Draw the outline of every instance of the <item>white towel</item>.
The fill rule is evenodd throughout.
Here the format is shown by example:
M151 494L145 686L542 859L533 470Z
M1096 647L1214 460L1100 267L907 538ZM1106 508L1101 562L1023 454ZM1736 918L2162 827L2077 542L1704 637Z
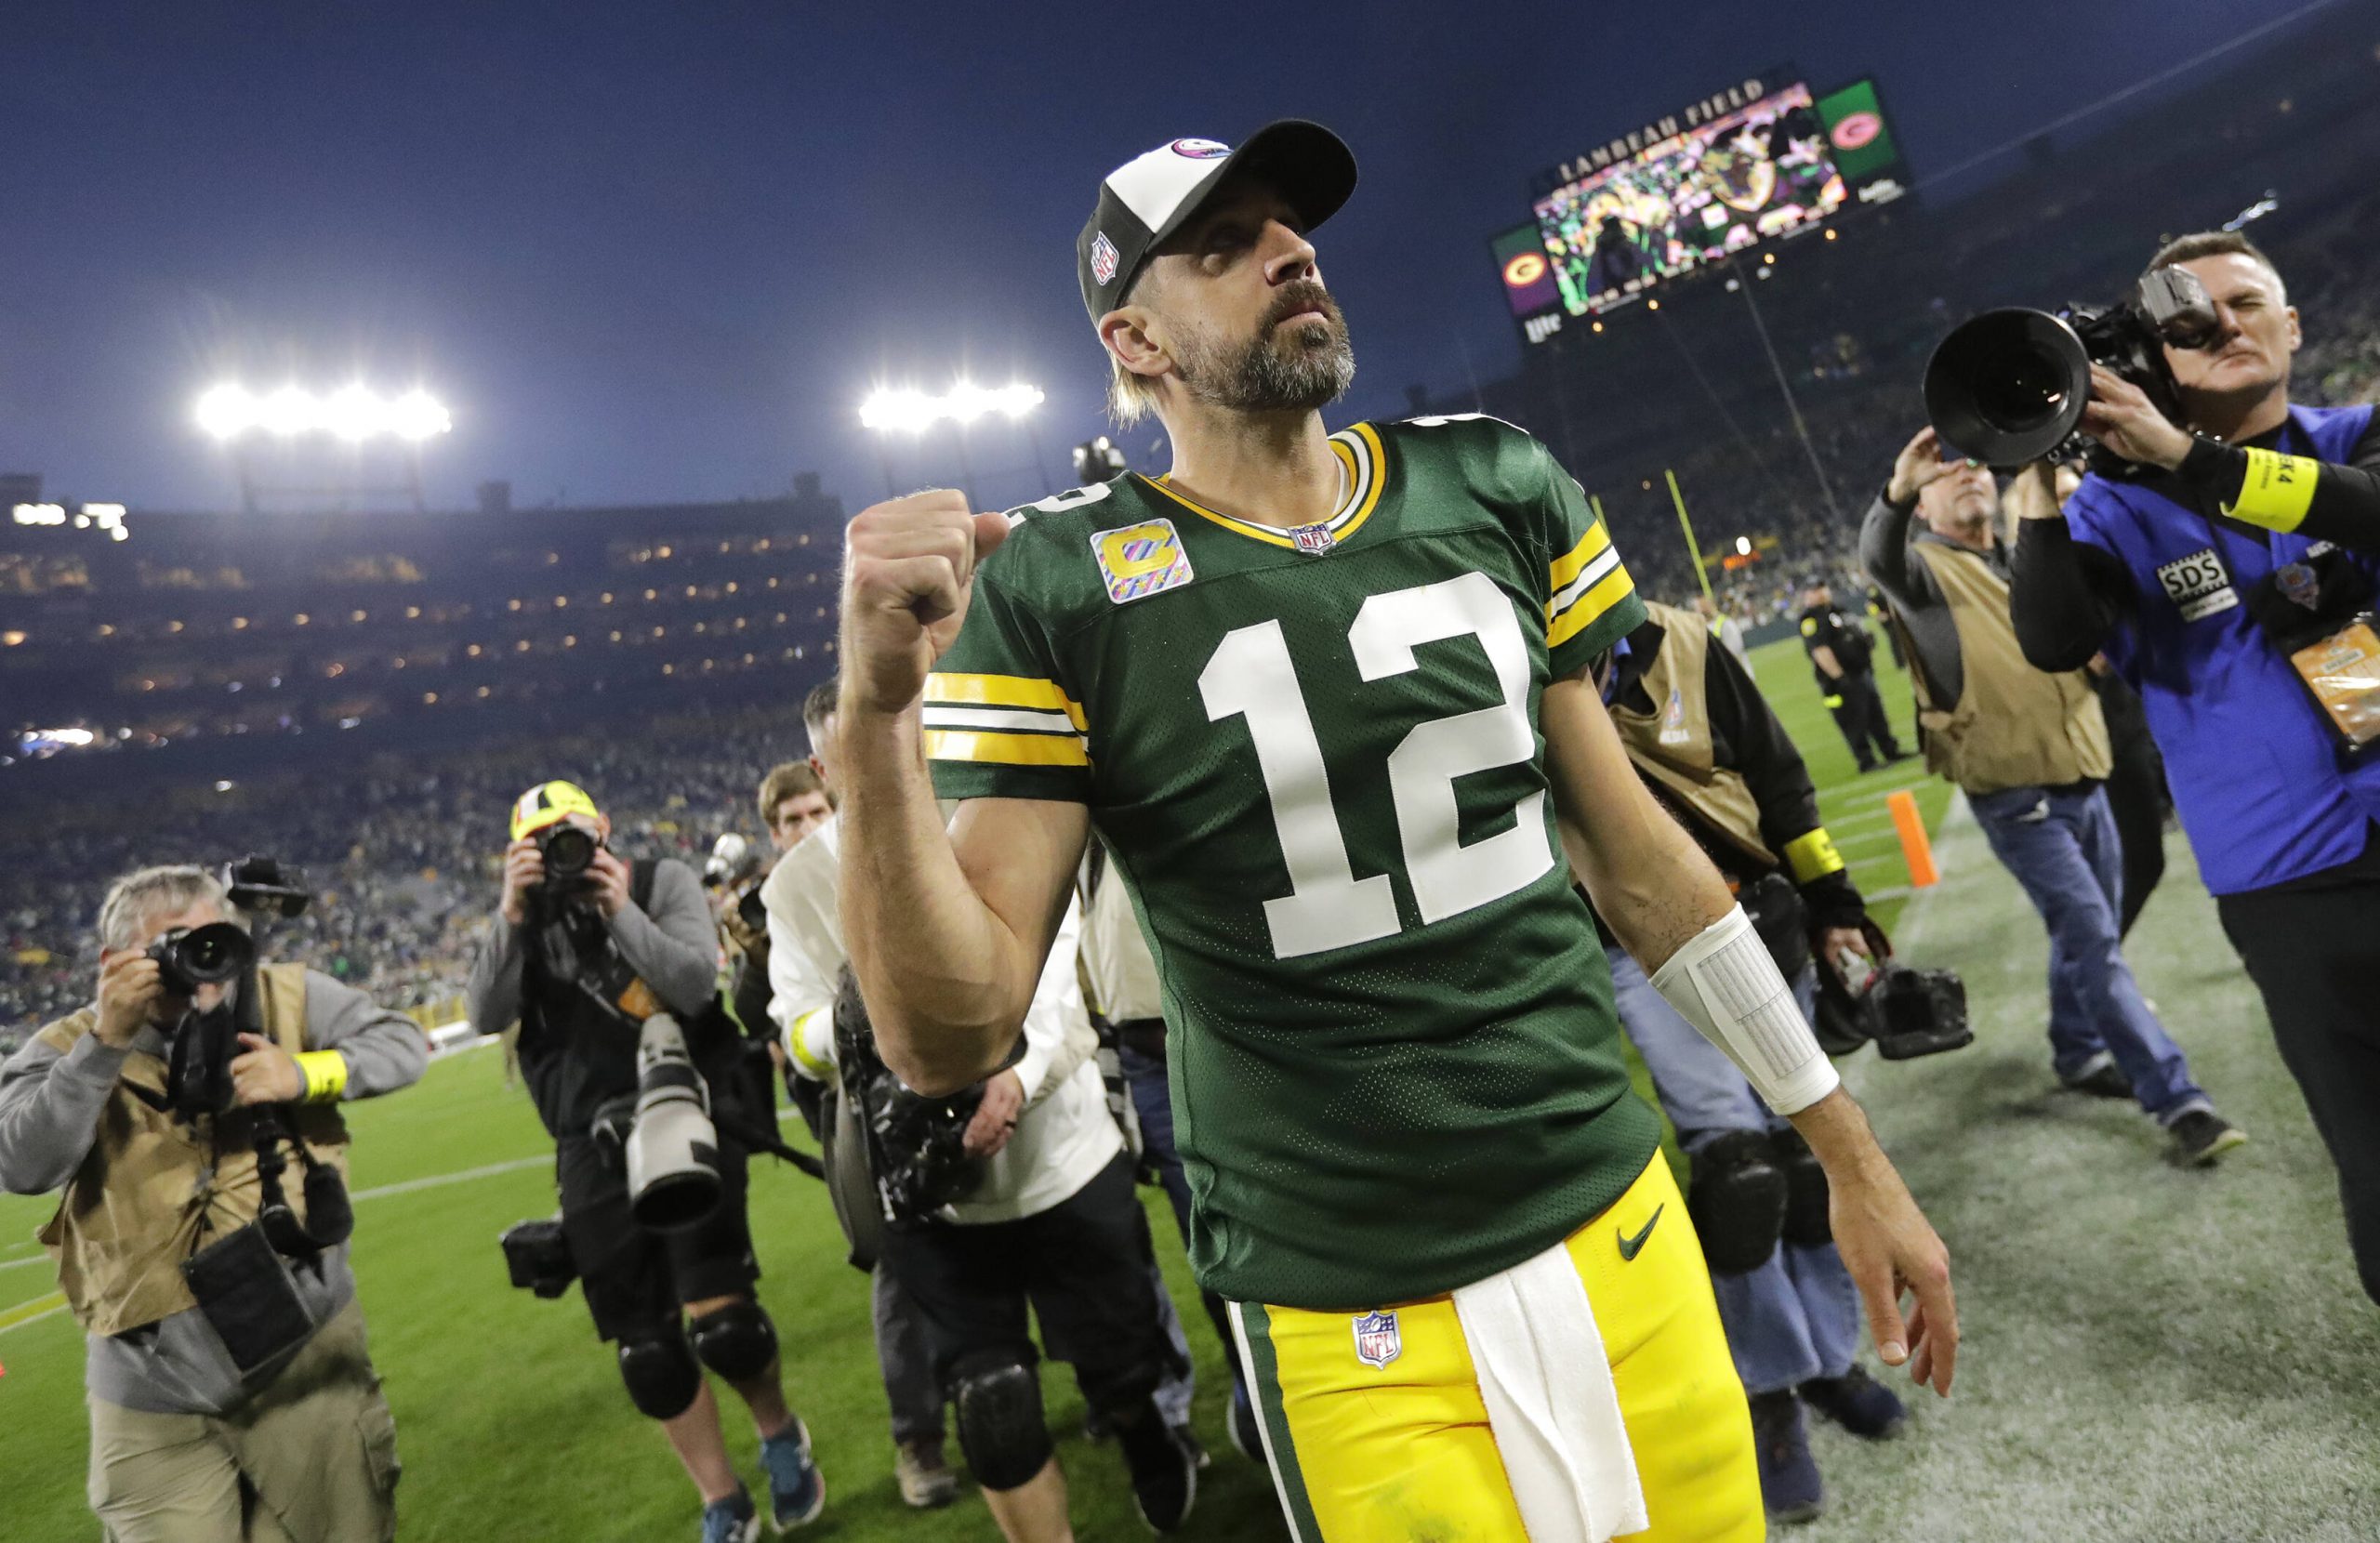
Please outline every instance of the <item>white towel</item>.
M1452 1294L1489 1419L1530 1543L1598 1543L1650 1526L1606 1351L1583 1285L1566 1246L1557 1245L1527 1261Z

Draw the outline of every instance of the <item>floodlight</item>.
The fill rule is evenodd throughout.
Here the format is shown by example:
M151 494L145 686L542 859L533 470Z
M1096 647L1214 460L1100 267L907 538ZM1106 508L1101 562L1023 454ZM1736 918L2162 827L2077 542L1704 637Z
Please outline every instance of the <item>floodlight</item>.
M909 388L879 388L865 399L860 409L861 424L871 430L919 433L945 419L964 426L988 415L997 414L1020 421L1045 399L1042 390L1022 382L993 389L960 380L940 396Z
M284 439L321 432L354 444L379 436L418 442L452 430L451 415L433 398L418 388L390 401L360 384L351 384L322 397L291 383L260 397L234 382L212 387L198 399L194 415L202 431L225 442L257 430Z

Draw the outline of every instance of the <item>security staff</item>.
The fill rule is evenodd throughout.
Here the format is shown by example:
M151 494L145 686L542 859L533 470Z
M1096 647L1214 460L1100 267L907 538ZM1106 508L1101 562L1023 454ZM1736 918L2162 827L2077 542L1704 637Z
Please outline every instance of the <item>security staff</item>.
M209 1015L232 1012L242 981L176 987L151 949L162 937L226 921L224 887L197 866L142 869L113 883L99 910L100 969L95 1005L41 1029L0 1068L0 1186L17 1194L65 1192L42 1236L59 1267L59 1283L86 1337L90 1502L114 1543L360 1543L394 1536L397 1467L393 1422L370 1358L347 1244L294 1178L298 1167L318 1163L343 1173L348 1137L337 1105L403 1088L421 1077L429 1048L417 1026L336 981L291 963L256 967L255 1024L227 1066L231 1107L198 1111L175 1097L188 1048ZM255 1136L261 1106L288 1105L306 1157L287 1163L292 1214L323 1246L289 1252L258 1220L271 1201ZM245 1259L246 1269L227 1273L199 1261Z
M1764 1501L1773 1520L1804 1521L1821 1510L1824 1491L1804 1423L1805 1404L1864 1438L1885 1438L1906 1422L1904 1405L1856 1363L1859 1326L1857 1293L1831 1236L1824 1175L1790 1125L1763 1107L1743 1074L1654 990L1637 962L1606 933L1617 1010L1694 1166L1687 1202L1704 1246L1729 1347L1750 1400ZM1815 789L1801 757L1743 666L1692 614L1648 602L1646 618L1596 671L1613 722L1642 780L1726 875L1781 958L1805 1017L1814 1014L1818 968L1835 968L1839 955L1868 956L1864 902L1819 819Z
M1830 585L1823 577L1813 577L1805 587L1799 628L1819 691L1862 773L1908 758L1893 734L1884 705L1873 680L1872 646L1865 626L1853 613L1836 609Z
M2150 1011L2121 952L2121 846L2103 784L2113 767L2104 716L2083 669L2041 673L2020 654L2011 619L2005 551L1997 537L2000 494L1990 468L1944 455L1931 428L1910 440L1862 524L1860 556L1910 632L1927 766L1962 788L1997 858L2024 889L2049 930L2049 1035L2055 1074L2068 1088L2101 1097L2132 1098L2171 1135L2177 1160L2205 1166L2247 1138L2220 1116L2190 1075L2185 1056Z
M599 1337L616 1343L619 1373L638 1411L659 1422L703 1500L703 1543L751 1543L761 1520L728 1454L706 1369L727 1380L749 1408L760 1438L774 1520L779 1530L816 1519L826 1496L806 1430L783 1398L775 1326L753 1296L759 1274L746 1214L746 1147L722 1128L714 1158L724 1190L710 1216L679 1231L654 1232L633 1219L622 1147L606 1134L616 1111L636 1095L641 1022L657 1009L676 1015L709 1093L714 1122L723 1126L740 1071L738 1035L717 998L717 934L695 873L676 860L626 863L606 849L611 824L582 787L559 780L531 787L513 806L498 914L466 983L467 1016L484 1034L519 1022L521 1067L541 1120L554 1138L563 1234ZM544 851L564 826L581 837L582 876L548 875Z
M2354 744L2369 734L2373 666L2354 624L2380 583L2380 422L2369 405L2323 411L2289 403L2291 359L2303 333L2271 261L2238 232L2207 232L2172 242L2149 264L2188 270L2207 289L2219 324L2203 348L2163 350L2185 421L2169 423L2135 386L2096 369L2082 429L2138 470L2124 477L2092 475L2060 510L2044 492L2028 500L2015 562L2016 628L2027 656L2043 668L2065 668L2100 651L2140 693L2185 826L2228 934L2262 995L2279 1047L2337 1165L2352 1247L2366 1291L2380 1301L2380 754Z

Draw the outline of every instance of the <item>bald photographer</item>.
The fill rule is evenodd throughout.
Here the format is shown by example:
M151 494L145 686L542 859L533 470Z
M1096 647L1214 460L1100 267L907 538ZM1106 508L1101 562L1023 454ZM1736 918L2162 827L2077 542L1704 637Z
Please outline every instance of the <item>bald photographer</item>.
M221 880L195 865L143 868L114 882L99 910L99 972L94 1004L45 1027L0 1068L0 1185L14 1194L64 1193L42 1236L86 1341L90 1501L113 1543L350 1543L394 1536L395 1428L370 1356L348 1252L352 1216L344 1182L348 1137L337 1105L404 1088L423 1075L429 1047L416 1024L330 978L295 964L262 964ZM280 887L275 897L302 906L302 896Z

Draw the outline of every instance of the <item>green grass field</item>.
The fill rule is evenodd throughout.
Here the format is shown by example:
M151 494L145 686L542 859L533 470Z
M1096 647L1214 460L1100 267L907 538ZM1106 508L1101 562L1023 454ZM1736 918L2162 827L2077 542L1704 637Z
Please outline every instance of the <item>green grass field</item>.
M1855 1057L1844 1072L1951 1247L1967 1338L1955 1400L1924 1405L1910 1433L1880 1449L1818 1433L1833 1506L1797 1536L1814 1543L1862 1540L2344 1540L2380 1537L2380 1317L2359 1293L2348 1264L2331 1171L2177 837L2172 872L2134 937L2135 967L2211 1092L2254 1140L2218 1173L2182 1173L2160 1161L2161 1137L2135 1111L2054 1091L2043 1036L2044 943L2038 923L1938 784L1920 784L1909 766L1858 778L1791 642L1762 651L1759 676L1813 765L1829 823L1865 889L1881 896L1908 883L1882 798L1911 784L1938 838L1945 882L1915 900L1878 905L1905 956L1965 973L1979 1041L1951 1057L1896 1064ZM423 1541L691 1539L694 1498L657 1432L630 1409L575 1298L547 1303L508 1288L495 1239L510 1221L551 1210L549 1148L524 1099L483 1051L440 1062L416 1090L353 1108L358 1275L408 1470L401 1492L403 1536ZM998 1536L976 1497L938 1514L908 1512L895 1496L863 1277L848 1268L822 1189L765 1163L755 1167L753 1222L794 1400L813 1431L830 1491L820 1538L988 1539ZM0 1196L0 1537L32 1543L97 1536L85 1507L81 1344L32 1235L52 1202ZM1153 1207L1157 1236L1201 1365L1197 1426L1214 1454L1186 1539L1281 1537L1266 1480L1224 1441L1221 1353L1197 1309L1169 1215ZM1083 1538L1140 1537L1116 1455L1080 1441L1080 1400L1062 1370L1044 1379ZM747 1474L758 1468L749 1425L731 1417L731 1439ZM1883 687L1906 738L1909 690L1896 675Z

